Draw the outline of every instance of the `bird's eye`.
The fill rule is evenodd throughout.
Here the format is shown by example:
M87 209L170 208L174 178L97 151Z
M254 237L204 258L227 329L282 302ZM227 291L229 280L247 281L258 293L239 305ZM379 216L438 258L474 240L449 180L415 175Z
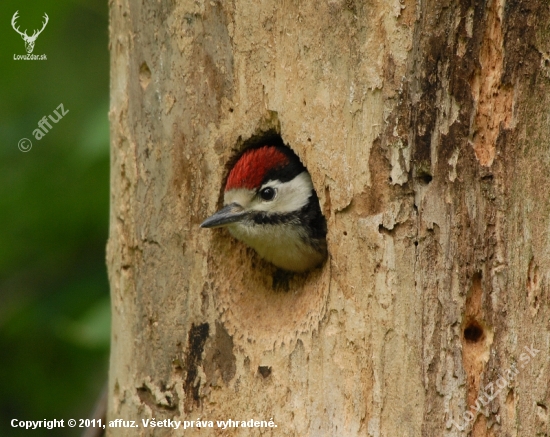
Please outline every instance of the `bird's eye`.
M260 197L265 201L270 201L274 199L276 192L274 188L270 187L266 187L260 191Z

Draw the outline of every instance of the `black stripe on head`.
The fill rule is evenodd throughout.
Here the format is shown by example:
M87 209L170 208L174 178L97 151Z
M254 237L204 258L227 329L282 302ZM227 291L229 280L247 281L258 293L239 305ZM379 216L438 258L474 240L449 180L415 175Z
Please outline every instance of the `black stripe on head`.
M304 171L306 171L306 169L300 161L297 155L289 148L285 146L274 146L283 153L289 158L289 163L285 166L272 169L266 172L265 176L262 180L261 185L263 185L271 180L278 180L282 182L287 182L292 180L298 175Z
M326 221L320 210L319 201L317 195L313 189L307 203L299 210L286 213L276 213L260 211L251 214L250 218L254 224L261 225L301 224L311 238L318 239L325 239L327 231Z

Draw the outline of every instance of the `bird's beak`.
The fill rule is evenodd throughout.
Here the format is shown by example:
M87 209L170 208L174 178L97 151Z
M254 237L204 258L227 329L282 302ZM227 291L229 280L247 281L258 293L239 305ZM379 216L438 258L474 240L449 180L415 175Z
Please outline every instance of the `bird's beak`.
M213 228L225 226L242 220L247 216L247 212L237 203L231 203L215 213L204 221L200 226L202 228Z

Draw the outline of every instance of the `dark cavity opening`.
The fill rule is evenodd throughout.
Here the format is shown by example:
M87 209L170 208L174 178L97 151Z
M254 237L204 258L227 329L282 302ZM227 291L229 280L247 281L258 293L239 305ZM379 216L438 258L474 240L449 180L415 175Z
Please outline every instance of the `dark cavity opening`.
M258 368L258 372L263 376L261 377L266 378L270 376L272 371L272 368L269 366L260 366Z
M464 337L467 341L472 342L478 342L482 339L483 335L483 329L480 325L480 324L475 321L471 321L468 325L464 330Z
M433 178L432 175L426 172L422 172L418 174L417 179L422 183L427 185L428 184L432 181Z

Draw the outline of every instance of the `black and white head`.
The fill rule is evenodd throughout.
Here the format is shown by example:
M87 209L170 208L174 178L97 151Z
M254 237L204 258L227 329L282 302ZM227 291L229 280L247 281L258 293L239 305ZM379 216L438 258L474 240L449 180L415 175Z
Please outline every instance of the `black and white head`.
M304 272L320 265L327 257L326 240L326 221L321 212L318 198L314 189L310 175L292 150L284 146L267 145L246 150L231 170L225 187L224 200L224 207L202 223L201 227L206 228L227 227L232 235L257 251L260 256L281 269L296 272Z

